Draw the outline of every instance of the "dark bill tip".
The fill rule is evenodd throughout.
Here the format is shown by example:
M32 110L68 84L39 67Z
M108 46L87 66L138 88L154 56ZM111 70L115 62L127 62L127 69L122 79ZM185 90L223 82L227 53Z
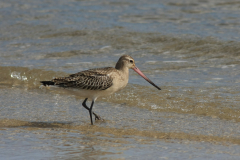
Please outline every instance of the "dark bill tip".
M147 81L159 90L161 90L161 88L156 85L148 78L136 67L132 69L136 72Z

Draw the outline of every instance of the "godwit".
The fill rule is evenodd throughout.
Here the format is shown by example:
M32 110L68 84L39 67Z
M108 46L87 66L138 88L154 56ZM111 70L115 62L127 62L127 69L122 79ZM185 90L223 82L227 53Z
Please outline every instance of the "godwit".
M80 72L73 74L68 77L63 77L55 78L50 81L40 81L45 86L53 85L64 88L74 89L78 89L79 96L86 97L82 104L84 108L85 108L89 111L91 123L93 125L92 115L93 113L96 119L100 120L102 118L92 111L94 103L98 97L105 96L109 95L124 88L127 85L129 77L129 69L133 69L136 72L151 84L157 88L157 89L162 90L156 85L141 72L136 66L134 60L131 56L127 55L121 56L116 64L115 68L109 67L92 69ZM90 108L85 104L89 97L92 101Z

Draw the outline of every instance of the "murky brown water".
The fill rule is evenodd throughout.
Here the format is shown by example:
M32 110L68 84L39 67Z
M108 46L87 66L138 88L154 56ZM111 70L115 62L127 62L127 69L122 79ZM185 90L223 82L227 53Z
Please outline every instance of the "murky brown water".
M140 1L56 1L4 1L0 2L0 68L0 154L3 159L239 159L240 141L240 66L239 3L226 1ZM157 90L134 72L130 71L130 78L128 86L123 90L111 96L98 99L94 109L105 121L96 121L94 126L90 125L88 112L82 107L83 97L78 97L74 92L56 91L50 90L40 87L39 80L48 80L58 76L64 76L90 68L114 66L119 57L124 54L129 54L136 60L136 64L152 81L160 86L162 90Z

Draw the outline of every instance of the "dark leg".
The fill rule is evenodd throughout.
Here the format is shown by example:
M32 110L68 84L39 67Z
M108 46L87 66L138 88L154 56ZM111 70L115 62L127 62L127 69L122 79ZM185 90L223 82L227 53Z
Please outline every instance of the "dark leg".
M91 110L87 107L86 102L88 98L86 98L83 102L82 104L84 108L88 110L88 111ZM95 120L101 120L101 117L96 114L93 112L91 113L94 114L95 118Z
M94 104L94 100L92 100L91 106L89 110L90 117L91 123L91 125L93 125L92 114L92 109Z

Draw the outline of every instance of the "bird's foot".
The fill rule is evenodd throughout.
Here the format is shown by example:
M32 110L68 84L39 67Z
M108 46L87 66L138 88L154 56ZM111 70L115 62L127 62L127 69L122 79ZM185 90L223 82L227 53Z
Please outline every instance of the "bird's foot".
M105 120L100 117L101 116L95 115L95 116L95 120L99 120L103 121Z

